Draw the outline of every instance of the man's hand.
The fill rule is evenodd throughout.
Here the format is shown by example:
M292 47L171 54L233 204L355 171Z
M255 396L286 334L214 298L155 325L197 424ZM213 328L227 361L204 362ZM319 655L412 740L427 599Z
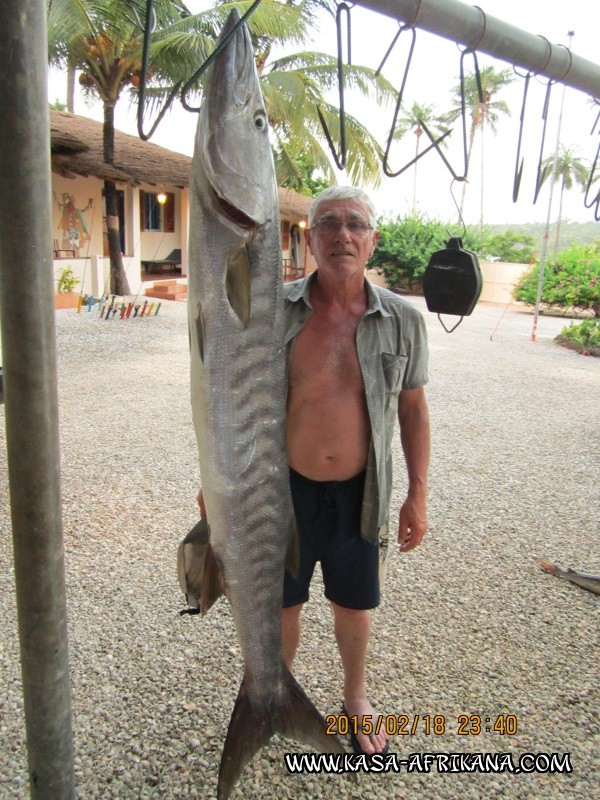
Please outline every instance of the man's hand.
M409 495L400 510L399 519L398 540L401 552L407 552L420 545L428 527L426 503L426 499L424 495L413 496Z

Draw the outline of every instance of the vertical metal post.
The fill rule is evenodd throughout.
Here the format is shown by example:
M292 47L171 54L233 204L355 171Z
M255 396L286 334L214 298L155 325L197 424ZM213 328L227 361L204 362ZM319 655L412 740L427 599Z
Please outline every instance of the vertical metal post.
M56 365L51 247L51 197L47 73L46 0L5 0L2 9L2 30L0 36L0 234L0 301L3 349L8 462L28 760L31 797L41 800L71 800L75 796L61 508Z

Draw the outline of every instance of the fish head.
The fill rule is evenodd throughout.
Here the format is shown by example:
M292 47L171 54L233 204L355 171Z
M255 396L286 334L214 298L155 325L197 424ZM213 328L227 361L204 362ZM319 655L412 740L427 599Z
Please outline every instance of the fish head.
M276 191L272 152L269 140L267 116L255 62L251 38L245 22L237 30L214 60L208 76L199 120L196 150L202 162L212 196L210 200L214 210L228 226L254 231L273 217L273 201ZM239 12L235 8L230 14L221 33L217 47L220 46L240 18Z

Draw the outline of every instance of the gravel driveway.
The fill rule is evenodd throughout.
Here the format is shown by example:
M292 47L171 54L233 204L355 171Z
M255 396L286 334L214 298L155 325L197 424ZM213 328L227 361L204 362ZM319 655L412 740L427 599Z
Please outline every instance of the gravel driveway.
M536 557L600 574L599 483L600 360L581 356L552 343L564 321L541 317L537 343L530 342L532 315L510 308L490 341L504 309L481 305L452 335L445 334L434 315L427 314L431 351L429 397L433 436L429 533L420 549L409 554L391 553L383 604L375 616L370 679L373 703L392 721L404 713L415 734L392 736L392 751L405 758L411 753L512 753L516 763L523 753L570 753L572 774L482 774L415 772L362 775L288 775L282 755L298 746L277 738L246 768L232 796L236 798L412 798L434 800L481 798L586 798L598 791L600 770L599 609L593 594L541 572ZM228 606L222 599L204 619L177 614L184 604L174 573L177 544L197 519L198 466L188 398L188 351L185 303L170 303L153 319L103 322L91 315L57 312L63 491L78 799L214 798L222 743L241 677L241 659ZM2 458L0 518L0 686L0 799L28 798L6 468ZM338 713L343 689L329 611L316 579L297 662L297 677L323 713ZM392 514L396 515L405 483L399 446ZM513 735L490 730L498 719L518 728ZM482 732L476 733L474 716L481 717ZM469 718L460 736L461 714Z

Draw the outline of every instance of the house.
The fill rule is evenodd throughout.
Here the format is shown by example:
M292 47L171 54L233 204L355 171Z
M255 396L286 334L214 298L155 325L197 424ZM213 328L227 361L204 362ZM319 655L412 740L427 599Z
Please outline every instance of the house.
M119 196L119 218L123 261L132 293L142 294L158 280L170 278L184 284L188 273L189 189L191 158L115 130L115 164L110 166L103 161L102 137L103 125L95 120L50 109L52 181L52 214L55 277L65 265L70 265L81 282L77 290L97 297L109 291L109 264L102 182L107 178L115 180ZM304 231L311 199L288 190L279 189L282 242L282 267L286 281L316 267L304 240Z

